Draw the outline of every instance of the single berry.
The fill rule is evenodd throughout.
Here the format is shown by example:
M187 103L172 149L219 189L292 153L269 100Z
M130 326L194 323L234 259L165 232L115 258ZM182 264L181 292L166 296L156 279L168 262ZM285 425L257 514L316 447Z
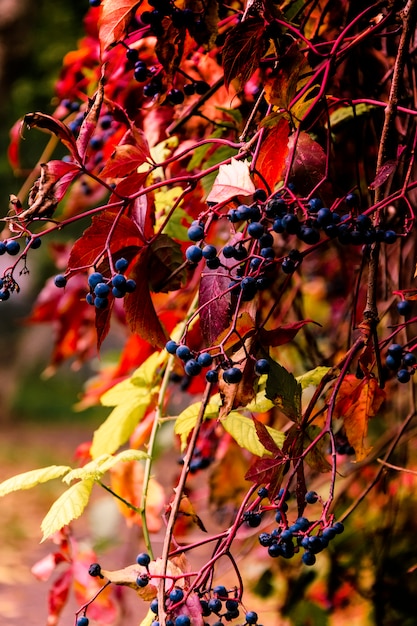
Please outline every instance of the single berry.
M10 294L9 290L5 289L1 289L0 292L0 301L5 301L9 299L10 298Z
M265 202L267 198L268 197L266 191L263 189L260 188L256 189L253 195L253 199L256 201Z
M26 243L29 244L31 249L37 249L42 245L42 241L40 237L34 237L32 238L26 238Z
M5 254L6 252L6 245L5 243L1 241L0 244L0 256Z
M221 264L221 263L220 259L217 256L216 258L210 259L207 260L206 263L207 268L214 270L219 268Z
M226 609L229 611L234 611L238 608L239 604L237 600L235 599L227 599L225 603Z
M94 289L96 285L103 282L103 275L98 272L94 272L88 276L88 284L90 288Z
M186 615L180 615L176 617L175 622L175 626L190 626L191 623L190 618Z
M205 378L206 376L206 381L210 383L217 383L218 381L218 374L217 370L213 369L207 372Z
M101 0L89 0L89 3L91 7L99 7L101 4ZM77 623L78 625L78 622Z
M239 383L242 379L242 372L239 368L235 367L230 367L223 372L223 380L227 383L231 384L235 384Z
M394 343L389 346L387 350L388 354L396 358L401 358L403 351L403 347L399 344Z
M94 298L93 294L89 293L87 293L86 296L86 303L91 306L94 305Z
M95 577L102 577L101 571L101 567L98 563L94 563L90 565L88 572L90 576Z
M138 554L136 561L139 565L146 567L148 566L151 560L150 555L147 553L146 552Z
M385 230L383 241L387 244L391 244L395 242L397 238L397 235L395 231L391 230L387 230L386 232Z
M94 294L99 297L103 298L107 297L110 292L110 288L109 285L103 282L99 282L94 288Z
M228 596L228 592L224 585L218 585L213 588L213 593L218 597L223 598L227 598Z
M357 207L359 204L359 199L357 195L353 193L349 193L346 197L345 199L346 203L349 207Z
M111 282L112 286L121 291L125 291L126 281L126 277L122 274L117 274L112 278Z
M252 624L256 624L258 620L258 614L254 611L248 611L245 615L245 619L247 624L252 625Z
M305 496L305 500L307 504L314 504L318 499L318 494L314 491L308 491Z
M308 206L310 210L310 211L315 212L319 211L323 206L321 199L317 197L312 197L308 202Z
M150 609L153 613L157 614L158 612L158 601L156 598L152 600L150 604Z
M261 546L266 547L270 546L272 543L272 538L270 534L268 533L261 533L258 537L259 542Z
M196 242L202 240L204 237L204 227L198 224L194 224L189 227L189 228L187 232L188 237L191 241L195 241Z
M137 585L142 588L147 586L149 582L149 576L146 574L141 574L141 575L137 577L136 582Z
M82 616L78 618L76 622L76 626L88 626L89 622L89 620L86 616Z
M17 240L11 240L6 242L6 251L9 255L14 256L18 254L20 250L20 245Z
M264 358L263 358L256 360L255 369L255 373L259 375L268 374L270 370L270 364L268 360Z
M133 48L129 48L126 52L126 56L127 60L132 62L134 63L138 61L139 59L139 51Z
M274 240L274 239L271 233L267 232L266 232L260 237L259 242L260 249L261 248L269 247L273 246Z
M176 356L185 362L191 359L192 355L190 349L185 345L179 345L177 349L176 350Z
M181 588L176 587L171 591L169 595L169 599L174 603L178 603L179 602L184 598L184 594Z
M263 225L259 222L253 221L255 222L250 223L248 227L247 231L250 236L255 239L260 239L264 233L264 229Z
M202 367L209 367L212 363L213 361L213 357L207 352L202 352L197 358L197 363Z
M294 261L290 258L286 257L282 262L281 266L282 270L285 274L290 274L294 272L295 270L296 265Z
M127 293L131 293L134 292L137 286L136 281L132 279L128 279L126 282L125 287L125 289Z
M208 607L212 613L218 614L222 609L222 603L220 599L218 598L211 598L208 602Z
M302 558L302 562L306 565L310 566L314 565L316 561L316 557L314 553L308 550L303 553Z
M166 343L165 347L168 353L175 356L178 346L177 342L173 341L174 340L170 340Z
M409 314L411 310L411 304L409 301L405 300L401 300L401 301L397 303L397 310L400 315L405 316L409 315Z
M268 555L273 558L275 558L281 556L281 548L279 544L277 543L272 543L268 548Z
M262 488L259 488L257 493L260 498L267 498L269 494L268 491L269 490L265 487L260 487Z
M260 256L261 256L266 259L270 259L271 260L275 258L275 253L273 248L271 247L262 247L260 251Z
M323 545L321 541L321 538L317 536L310 536L308 539L308 549L315 554L319 552L323 549Z
M186 251L186 257L189 262L194 263L198 263L202 258L202 252L201 248L195 245L191 245L193 246L188 247Z
M64 275L60 274L56 276L55 275L54 282L55 286L59 288L63 288L65 287L67 283L67 279Z
M329 541L335 537L336 536L336 532L332 527L328 527L324 529L322 533L322 537Z
M335 522L332 526L333 530L337 533L335 534L342 534L344 531L344 526L342 522Z
M183 88L185 95L190 96L194 95L195 93L195 84L193 83L186 83Z
M415 355L414 354L410 352L406 352L402 358L402 362L405 367L412 367L416 364L417 360Z
M254 528L258 527L261 523L262 519L262 515L259 513L252 512L248 512L244 517L245 522L247 523L249 527Z
M108 304L108 299L105 297L96 296L94 299L94 306L98 309L102 309L107 308Z
M202 249L202 256L207 260L212 260L217 258L217 250L215 246L211 245L205 245Z
M184 369L187 375L192 377L196 376L200 374L202 368L197 361L197 360L193 359L189 359L185 364Z
M235 254L235 250L234 246L229 245L225 245L223 249L223 256L226 258L233 258Z
M400 383L406 383L410 381L411 375L408 369L400 369L397 374L397 378Z
M120 273L124 273L127 270L128 266L128 261L124 258L119 258L115 263L114 268L115 266L116 271Z
M300 227L300 224L296 215L288 213L287 214L283 216L282 221L284 227L288 234L295 234L299 231Z
M298 517L295 523L297 525L298 529L303 531L307 530L310 526L310 522L307 518L303 517ZM313 493L315 492L311 492L309 493Z
M210 86L207 82L203 81L197 81L193 84L195 85L195 91L198 95L202 95L206 93L210 88Z
M200 599L200 604L202 612L203 617L207 617L212 614L208 606L208 601L206 600Z

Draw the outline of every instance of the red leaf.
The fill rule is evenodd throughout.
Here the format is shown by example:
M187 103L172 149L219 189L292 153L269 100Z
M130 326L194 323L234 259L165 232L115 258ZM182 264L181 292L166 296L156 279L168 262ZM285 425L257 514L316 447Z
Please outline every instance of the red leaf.
M115 189L115 194L120 197L128 197L138 192L143 186L148 176L148 172L144 172L138 173L135 172L120 181L117 185Z
M9 133L10 141L7 154L10 165L16 173L20 172L21 166L20 162L19 149L21 138L22 120L18 120L12 127Z
M275 459L283 456L281 451L263 423L255 418L253 418L257 436L260 442L268 451L275 455Z
M199 295L200 319L201 329L203 337L207 345L213 345L216 340L229 325L231 317L231 293L227 292L230 282L230 277L223 272L206 268L201 276ZM230 267L236 264L235 259L226 259L221 252L219 256L225 266ZM232 246L242 238L242 234L238 233L230 242Z
M123 178L136 171L144 163L150 158L149 153L144 146L139 146L126 143L127 144L118 145L103 169L100 174L102 178Z
M127 27L131 22L135 9L141 3L136 0L103 0L101 4L102 11L99 23L99 37L102 50L106 50L118 41L124 39Z
M74 160L80 163L81 159L77 149L75 138L71 131L65 124L53 117L39 112L27 114L24 118L24 123L30 128L36 127L42 130L46 130L58 136L61 141L69 150Z
M144 242L137 227L129 217L122 215L118 217L116 211L107 210L98 216L93 217L91 226L86 229L80 239L76 241L71 251L68 265L71 270L83 269L94 264L105 252L110 230L112 230L112 236L109 243L110 253L113 255L120 250L131 246L137 248L141 246ZM114 223L117 218L117 223L114 227Z
M278 328L271 330L260 329L260 336L262 345L274 347L290 342L296 335L300 329L309 323L320 325L312 320L308 319L306 320L302 320L278 327Z
M373 182L369 185L369 189L373 190L382 186L387 180L395 170L398 164L397 160L388 160L380 167Z
M97 349L99 350L110 329L110 323L112 311L114 303L114 297L109 298L109 302L108 306L103 309L95 309L96 315L95 323L97 334Z
M247 480L259 484L268 484L269 497L272 501L278 493L286 468L287 462L283 457L275 459L267 458L257 459L255 462L246 473L245 478Z
M227 35L223 48L223 60L225 84L227 88L234 78L238 79L242 87L250 78L254 72L259 66L259 62L263 54L265 45L264 40L264 19L258 16L253 16L246 19L236 25Z
M296 135L292 135L289 140L289 147L290 155L295 149L295 156L292 167L292 173L291 180L297 189L297 193L301 195L307 194L321 182L325 179L326 169L326 155L322 147L305 132L301 132L296 140ZM294 147L295 139L297 142Z
M259 172L271 190L273 190L277 182L281 180L286 163L288 151L289 123L286 118L281 117L276 125L271 128L266 128L262 143L256 163L256 172Z
M72 567L64 572L57 580L55 580L48 594L48 626L53 626L58 623L59 617L68 600L69 593L72 587L73 577Z
M149 342L152 346L162 348L164 347L167 339L166 333L155 310L151 297L147 276L150 251L148 247L143 247L139 253L138 258L130 276L136 281L137 286L134 292L126 295L124 302L127 322L130 328L131 332L136 333Z
M76 142L81 158L84 159L91 138L95 130L96 130L104 95L104 88L103 81L100 79L97 91L94 97L90 100L88 112L82 123Z

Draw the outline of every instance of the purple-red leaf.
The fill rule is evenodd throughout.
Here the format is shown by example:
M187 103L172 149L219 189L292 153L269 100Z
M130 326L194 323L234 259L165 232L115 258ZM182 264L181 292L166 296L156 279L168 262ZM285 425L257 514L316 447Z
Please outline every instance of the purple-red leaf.
M272 330L267 330L261 329L260 333L261 345L275 347L290 342L296 335L300 329L309 323L319 324L310 319L306 319L284 325Z
M76 143L80 156L84 160L90 139L96 130L104 95L104 89L103 80L100 80L96 94L90 101L88 112L81 125Z
M253 16L246 19L234 27L227 35L223 48L223 59L225 86L228 87L232 80L237 78L242 88L258 67L265 48L264 35L264 20L259 16Z
M291 179L297 189L297 193L301 195L307 194L320 183L323 181L326 175L326 155L319 143L312 139L310 135L302 131L297 138L297 134L291 136L289 142L289 157L295 149L295 156L292 164Z

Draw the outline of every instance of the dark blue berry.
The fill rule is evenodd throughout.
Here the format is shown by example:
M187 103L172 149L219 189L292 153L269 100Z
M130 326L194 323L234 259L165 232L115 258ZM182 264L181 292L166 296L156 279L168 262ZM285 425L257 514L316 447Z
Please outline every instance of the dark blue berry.
M317 197L312 197L308 202L308 206L310 210L310 211L315 212L319 211L323 206L321 199ZM329 210L328 208L327 211Z
M207 382L212 383L217 383L218 381L218 374L217 370L213 369L214 370L210 370L207 372L205 377Z
M200 225L196 224L198 225L191 225L188 230L187 233L189 239L196 242L202 240L204 237L204 228Z
M295 234L299 231L300 227L300 224L296 215L292 214L285 214L282 219L282 223L287 233L291 234Z
M112 279L111 284L112 282L112 286L122 291L125 289L126 283L126 279L124 275L122 274L116 274Z
M0 242L0 256L5 254L6 252L6 244L4 242Z
M359 199L357 195L353 193L349 193L346 197L345 199L346 203L349 207L357 207L359 204Z
M242 379L242 372L239 368L235 367L230 367L223 372L223 379L226 383L233 384L239 383Z
M124 258L119 258L115 263L115 268L117 272L122 273L126 271L128 267L128 261Z
M125 287L125 289L127 293L131 293L134 292L137 286L136 281L132 279L128 279L126 282Z
M245 619L247 624L252 625L257 623L258 619L258 614L254 611L248 611L245 615Z
M272 543L268 548L268 555L273 558L277 558L277 557L281 556L281 548L279 544L277 543Z
M202 256L207 260L212 260L216 258L217 258L217 250L215 246L211 245L207 244L209 245L205 245L202 249Z
M193 84L195 85L195 90L198 95L202 95L206 93L210 88L210 86L207 82L203 81L197 81Z
M275 258L275 253L273 248L271 247L265 247L260 250L260 256L261 256L266 259L271 259Z
M113 287L111 291L112 294L114 298L121 299L126 295L126 292L124 290L122 291L119 289L115 287Z
M151 561L151 558L149 554L145 552L144 552L137 555L136 562L140 565L144 567L147 567Z
M193 246L188 247L186 251L186 259L192 263L198 263L202 258L202 252L201 248L195 245L191 245Z
M128 60L135 63L136 62L139 60L139 51L133 48L129 48L126 52L126 56L127 60Z
M9 299L10 298L10 294L9 290L5 289L1 289L0 292L0 301L5 301Z
M332 527L328 527L324 529L322 533L322 537L328 540L328 541L332 539L336 536L336 532Z
M64 275L60 274L56 276L55 275L54 282L55 286L59 288L63 288L65 287L67 283L67 279Z
M342 534L344 531L344 526L342 522L335 522L332 526L333 530L337 533L335 534Z
M256 189L253 195L253 199L256 201L263 202L265 202L268 196L267 197L267 192L263 189L261 188L257 188L259 189Z
M224 585L217 585L212 590L215 595L220 598L227 598L228 596L228 592Z
M99 282L94 288L94 294L99 297L103 298L107 297L110 292L110 288L109 285L103 282Z
M152 600L150 604L150 609L153 613L157 614L158 612L158 601L156 598Z
M76 626L88 626L89 622L89 620L86 616L82 616L78 618L76 622Z
M305 496L305 500L307 504L314 504L318 499L318 494L314 491L308 491Z
M207 268L215 270L216 269L219 267L220 267L221 263L220 259L217 257L216 258L210 259L207 260L206 263Z
M401 301L397 303L397 310L400 315L405 316L409 315L411 311L411 304L409 301L405 300L401 300Z
M142 588L147 586L149 582L149 576L146 574L141 574L141 575L137 577L136 582L137 585Z
M411 375L408 369L400 369L397 374L397 378L400 383L406 383L410 381Z
M169 340L166 344L165 347L168 353L174 355L175 355L178 347L178 343L173 340Z
M88 276L88 284L90 288L94 289L96 285L103 282L103 275L98 272L94 272Z
M285 231L285 227L281 218L278 218L274 220L272 229L273 227L274 232L278 233L282 233Z
M319 552L323 549L323 545L319 536L310 536L308 539L308 549L314 553L316 553L315 554Z
M259 222L253 222L249 224L247 231L249 235L255 239L260 239L264 233L264 229L263 225Z
M185 95L190 96L195 94L195 87L194 83L188 83L183 86L184 91Z
M305 565L310 566L314 565L316 561L316 557L314 553L308 550L303 553L302 557L302 561Z
M192 377L200 374L202 368L200 364L194 359L189 359L185 364L184 369L187 375Z
M171 591L169 595L169 599L174 603L180 602L184 597L184 594L181 588L176 587Z
M403 347L399 344L394 343L389 346L387 350L388 354L394 356L392 357L401 358L403 351Z
M169 91L168 90L167 97L169 102L173 105L175 105L183 103L184 101L185 95L184 97L184 92L179 89L174 88Z
M20 250L20 245L17 240L11 240L6 242L6 251L9 255L14 256L18 254Z
M254 278L250 277L244 277L241 282L240 285L242 293L242 298L244 301L248 301L252 300L255 295L257 291L256 282Z
M180 615L176 617L175 622L175 626L190 626L191 622L189 617L185 615Z
M192 356L190 349L185 345L179 345L177 349L176 350L176 356L185 362L189 360L193 357Z
M248 512L244 517L245 522L252 528L254 528L258 527L261 523L262 519L262 515L259 513L252 512Z
M223 254L225 258L233 258L235 254L235 250L234 246L228 245L226 245L223 249Z
M261 533L258 538L260 545L264 546L262 547L267 547L271 545L272 543L272 538L270 534L268 533Z
M202 615L205 617L209 616L211 614L211 610L209 609L208 602L207 600L200 599L200 604L202 612Z
M222 609L222 603L220 599L218 598L211 598L208 602L208 607L212 613L218 614Z
M267 498L269 494L268 489L265 487L260 487L257 493L260 498Z
M309 245L314 245L320 241L320 234L318 230L314 228L303 226L300 230L298 234L299 238L305 243Z
M236 209L230 209L227 214L227 217L231 223L235 223L239 222L242 218L241 219L240 215Z
M291 259L287 257L282 261L282 262L281 266L282 270L285 274L290 274L294 272L296 266L295 262Z
M409 352L406 352L402 358L402 362L405 367L411 367L415 365L417 361L416 357L413 353Z
M209 367L212 363L213 361L213 357L207 352L202 352L197 358L197 363L202 367Z
M239 604L237 600L233 599L227 599L225 603L225 606L228 611L234 611L238 608Z
M310 522L307 518L303 517L298 517L295 523L299 529L303 531L307 530L310 526ZM308 492L311 493L316 493L314 492Z
M42 241L40 237L34 237L32 238L27 238L26 241L27 244L30 244L30 248L33 249L37 249L42 245Z
M99 7L101 4L101 0L89 0L89 3L91 7ZM80 626L79 624L78 626Z
M387 244L391 244L395 242L397 238L397 235L395 231L391 230L390 230L385 231L385 232L383 241Z
M98 309L103 309L107 307L108 305L108 299L105 297L96 296L94 299L94 306Z
M91 306L95 305L94 304L94 295L91 293L87 293L86 296L86 303Z
M270 364L268 360L264 358L263 358L256 360L255 368L255 372L259 375L268 374L270 370Z

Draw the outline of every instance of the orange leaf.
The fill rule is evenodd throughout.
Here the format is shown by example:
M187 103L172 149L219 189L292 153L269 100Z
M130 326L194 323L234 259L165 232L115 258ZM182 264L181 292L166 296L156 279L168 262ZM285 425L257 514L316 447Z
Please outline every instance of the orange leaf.
M136 0L104 0L101 4L102 9L99 26L99 37L102 50L105 50L124 37L125 32L132 19L133 13L136 7L140 3Z
M356 455L356 460L361 462L367 455L371 448L366 447L365 443L368 427L368 420L376 414L385 398L385 393L378 385L376 378L369 377L359 380L353 375L347 375L343 381L340 388L333 416L343 418L346 434L350 445L354 448Z
M281 118L276 125L271 128L266 128L264 136L256 163L256 172L259 172L272 191L275 185L281 179L286 164L286 160L288 152L289 123L286 118Z

